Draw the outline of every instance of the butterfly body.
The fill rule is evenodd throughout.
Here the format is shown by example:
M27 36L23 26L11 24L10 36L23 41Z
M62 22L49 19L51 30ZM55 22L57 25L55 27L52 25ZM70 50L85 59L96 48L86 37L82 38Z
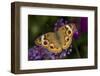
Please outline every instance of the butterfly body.
M55 53L59 53L64 49L68 49L72 42L73 31L72 30L70 26L68 25L66 25L61 27L57 30L59 31L53 32L49 32L41 36L35 40L35 44L38 45L40 45L44 47L45 48L46 48L51 52Z

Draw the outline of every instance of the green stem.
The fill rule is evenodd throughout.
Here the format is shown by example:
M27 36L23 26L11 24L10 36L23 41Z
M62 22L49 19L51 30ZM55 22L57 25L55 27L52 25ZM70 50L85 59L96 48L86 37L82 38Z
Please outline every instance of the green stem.
M78 57L80 58L81 56L78 50L76 45L75 44L74 42L75 49Z

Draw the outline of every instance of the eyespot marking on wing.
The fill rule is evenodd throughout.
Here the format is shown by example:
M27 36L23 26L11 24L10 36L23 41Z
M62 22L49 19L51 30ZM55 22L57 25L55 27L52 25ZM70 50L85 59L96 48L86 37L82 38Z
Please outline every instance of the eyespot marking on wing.
M50 49L54 49L54 44L50 44L49 48L50 46Z

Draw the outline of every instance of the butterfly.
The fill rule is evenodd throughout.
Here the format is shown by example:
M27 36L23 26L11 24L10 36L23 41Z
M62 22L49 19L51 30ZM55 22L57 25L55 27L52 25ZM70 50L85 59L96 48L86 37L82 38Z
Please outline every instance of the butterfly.
M68 49L70 46L72 42L73 33L73 29L72 25L67 25L69 24L62 26L55 32L49 32L40 36L35 40L35 44L38 45L40 45L47 49L51 52L56 53L56 54L62 52L63 49Z

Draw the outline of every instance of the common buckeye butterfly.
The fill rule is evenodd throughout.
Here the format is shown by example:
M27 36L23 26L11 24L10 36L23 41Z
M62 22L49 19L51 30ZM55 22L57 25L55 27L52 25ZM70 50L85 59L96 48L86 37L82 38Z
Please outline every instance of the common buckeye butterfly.
M55 53L59 53L62 52L63 49L68 49L70 46L72 42L73 32L73 26L72 28L73 24L69 24L71 25L66 25L62 26L57 30L59 31L53 32L49 32L45 34L44 34L36 39L35 42L36 45L40 45L47 49L51 52Z

